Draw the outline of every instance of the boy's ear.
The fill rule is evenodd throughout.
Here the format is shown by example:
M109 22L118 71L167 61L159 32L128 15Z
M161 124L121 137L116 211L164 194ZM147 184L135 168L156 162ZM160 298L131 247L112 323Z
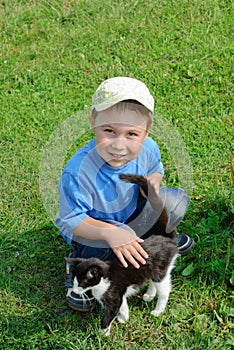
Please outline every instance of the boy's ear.
M95 126L95 121L92 115L89 115L89 120L92 130L94 130Z
M149 130L146 130L145 134L144 141L146 140L149 134Z

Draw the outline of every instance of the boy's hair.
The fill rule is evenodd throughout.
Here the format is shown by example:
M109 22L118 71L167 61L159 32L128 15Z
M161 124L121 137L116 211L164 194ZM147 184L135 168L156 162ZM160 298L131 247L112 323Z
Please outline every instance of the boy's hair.
M114 109L118 111L122 111L129 110L134 111L142 115L142 116L146 116L148 119L147 123L147 127L149 130L152 125L153 117L153 113L139 102L134 100L125 100L120 102L107 109ZM97 112L95 108L92 111L92 117L95 119L100 112Z

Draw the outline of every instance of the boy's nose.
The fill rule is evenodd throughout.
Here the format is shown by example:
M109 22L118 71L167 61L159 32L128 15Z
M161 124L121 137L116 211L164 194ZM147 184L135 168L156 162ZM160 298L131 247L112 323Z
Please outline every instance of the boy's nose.
M123 138L115 138L117 139L113 140L112 144L112 148L117 150L121 150L125 148L125 142Z

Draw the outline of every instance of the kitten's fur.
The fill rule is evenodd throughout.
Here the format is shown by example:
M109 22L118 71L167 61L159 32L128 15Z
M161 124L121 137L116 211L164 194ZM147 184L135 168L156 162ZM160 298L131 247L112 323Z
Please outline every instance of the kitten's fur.
M122 180L133 182L138 184L144 191L147 194L153 208L158 212L159 208L161 212L158 221L165 233L164 235L154 235L146 239L142 245L144 249L149 255L145 265L140 265L139 269L134 268L131 264L125 269L117 258L112 262L104 262L97 258L83 259L78 258L76 259L66 258L67 261L73 265L74 285L73 290L77 293L84 292L90 289L93 295L104 307L104 315L101 321L101 330L107 335L109 335L112 321L116 318L122 323L128 320L129 316L129 311L127 302L127 298L137 292L141 286L150 281L148 289L142 298L146 301L152 301L158 291L158 300L155 309L150 313L155 316L159 316L165 309L171 289L171 279L170 275L175 263L178 252L176 241L176 235L174 231L166 233L166 228L168 221L167 213L153 188L144 177L136 175L119 175Z

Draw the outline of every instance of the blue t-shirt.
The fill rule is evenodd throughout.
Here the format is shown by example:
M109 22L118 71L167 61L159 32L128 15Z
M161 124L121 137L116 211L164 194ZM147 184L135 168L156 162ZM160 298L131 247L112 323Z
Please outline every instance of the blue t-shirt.
M138 185L124 182L119 179L119 174L136 174L146 176L156 172L163 175L164 172L157 143L149 137L143 142L141 151L137 158L131 161L119 168L114 168L108 165L99 155L96 149L96 141L94 137L88 144L77 151L67 164L62 174L59 184L60 210L55 222L60 228L62 235L69 243L73 236L69 231L73 229L83 220L88 217L108 222L116 221L124 224L136 209L139 190Z

